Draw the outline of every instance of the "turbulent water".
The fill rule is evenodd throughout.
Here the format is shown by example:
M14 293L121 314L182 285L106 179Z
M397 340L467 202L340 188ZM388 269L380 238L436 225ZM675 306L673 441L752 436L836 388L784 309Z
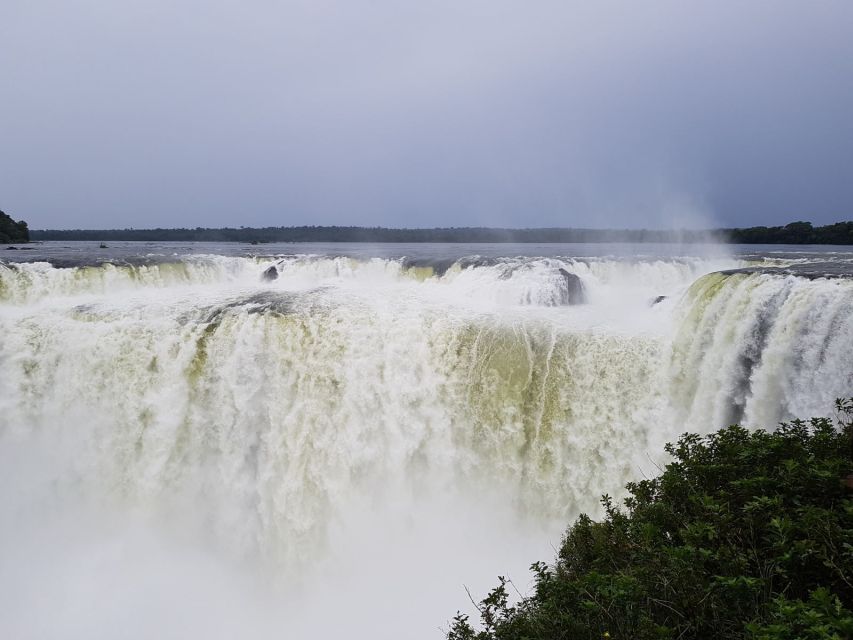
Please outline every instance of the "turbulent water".
M48 244L14 262L0 262L0 475L0 629L5 637L340 637L440 637L439 626L465 602L462 582L481 590L498 573L511 572L523 589L527 564L551 556L562 527L580 511L597 512L598 498L662 464L662 445L687 429L703 432L734 422L758 427L829 412L834 399L853 392L853 254L707 254L622 250L620 256L556 246L509 253L505 247L359 248L337 252L290 246L252 256L245 247L193 247L171 252L128 244L104 253L90 246Z

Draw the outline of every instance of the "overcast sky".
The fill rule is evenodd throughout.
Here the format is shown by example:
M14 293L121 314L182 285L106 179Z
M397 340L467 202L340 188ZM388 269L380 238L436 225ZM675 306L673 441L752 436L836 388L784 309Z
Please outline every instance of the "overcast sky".
M853 1L578 2L561 0L0 0L0 208L38 228L339 224L410 226L545 226L644 227L782 224L799 218L821 223L853 218Z

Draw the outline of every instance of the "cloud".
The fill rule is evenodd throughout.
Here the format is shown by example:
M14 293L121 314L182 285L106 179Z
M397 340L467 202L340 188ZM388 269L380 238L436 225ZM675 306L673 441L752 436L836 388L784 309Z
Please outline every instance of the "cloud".
M1 109L0 206L37 227L314 224L664 226L672 224L673 210L689 210L691 219L729 224L784 222L795 216L826 222L850 215L853 192L853 130L848 115L853 105L853 48L847 33L853 9L847 2L827 2L806 11L798 2L715 3L703 7L668 1L647 4L493 0L461 2L321 1L106 2L102 0L27 3L17 0L0 7L0 79L5 89Z

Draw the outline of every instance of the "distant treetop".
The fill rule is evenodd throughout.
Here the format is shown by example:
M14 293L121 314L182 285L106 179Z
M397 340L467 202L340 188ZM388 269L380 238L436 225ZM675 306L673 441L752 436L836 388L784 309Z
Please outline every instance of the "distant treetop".
M25 243L29 241L29 231L26 221L14 221L11 217L0 210L0 244Z
M853 244L853 221L841 222L815 228L810 222L796 221L781 227L766 227L762 226L739 229L727 229L722 231L729 242L751 244Z
M150 241L203 241L263 243L270 242L365 242L388 243L558 243L647 242L674 243L723 242L753 244L853 244L853 220L815 228L810 222L795 222L779 227L759 227L707 230L651 230L643 229L619 230L564 228L541 228L519 229L472 227L417 229L341 226L308 226L249 228L177 228L90 230L41 230L30 233L33 240Z

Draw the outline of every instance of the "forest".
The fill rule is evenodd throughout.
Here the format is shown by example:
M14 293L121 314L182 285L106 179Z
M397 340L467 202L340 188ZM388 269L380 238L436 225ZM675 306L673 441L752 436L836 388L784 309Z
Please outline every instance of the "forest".
M534 228L520 229L477 227L426 228L401 228L338 226L325 226L193 228L175 228L88 230L34 230L29 233L32 240L126 241L193 241L267 243L298 242L448 243L595 243L618 242L641 243L681 243L722 242L752 244L853 244L853 220L824 226L814 226L810 223L800 221L777 227L758 227L705 230L597 229L569 228Z
M22 221L17 222L0 209L0 244L25 243L29 241L29 230L26 222Z

